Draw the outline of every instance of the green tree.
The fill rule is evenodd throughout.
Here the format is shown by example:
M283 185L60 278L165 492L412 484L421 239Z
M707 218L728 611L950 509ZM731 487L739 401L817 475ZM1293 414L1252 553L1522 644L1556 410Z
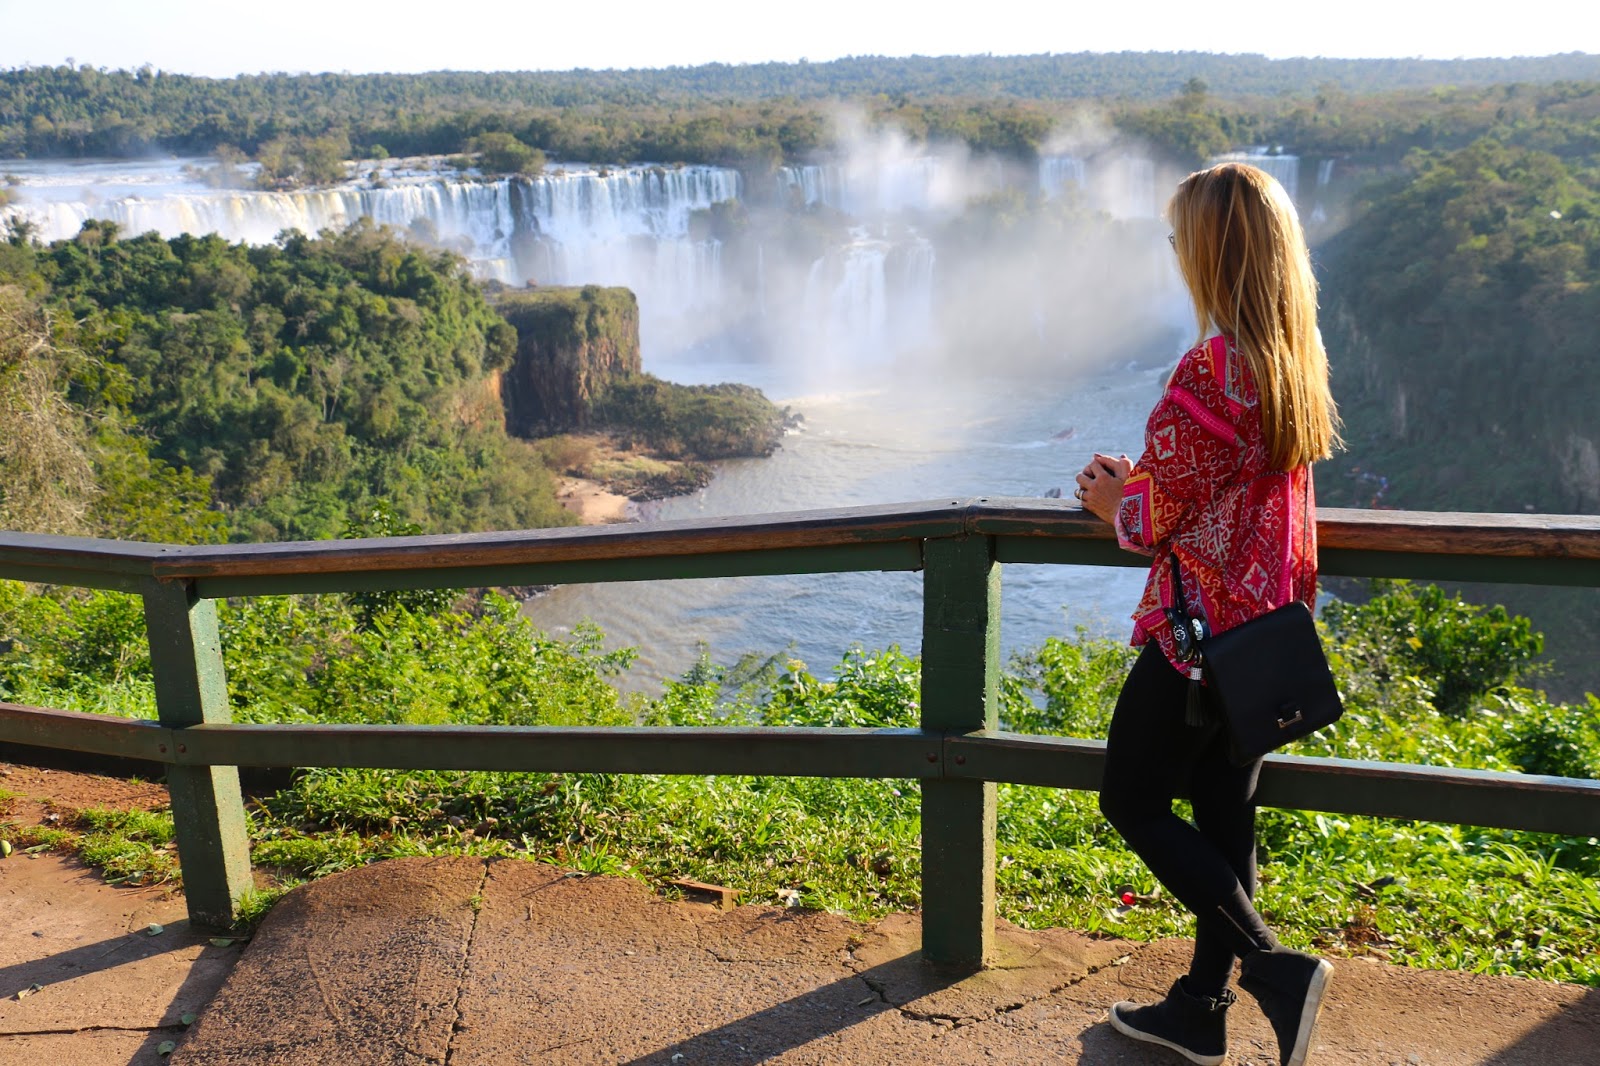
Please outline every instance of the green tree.
M480 168L487 173L536 176L542 172L546 162L545 155L541 150L528 146L508 132L488 132L478 136L471 141L468 150L477 154Z

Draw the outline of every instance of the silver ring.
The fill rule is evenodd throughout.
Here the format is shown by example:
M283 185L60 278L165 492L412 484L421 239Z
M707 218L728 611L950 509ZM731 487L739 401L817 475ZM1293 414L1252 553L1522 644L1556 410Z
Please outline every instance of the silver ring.
M1076 489L1074 494L1076 499L1083 501L1085 494L1085 489L1081 486Z

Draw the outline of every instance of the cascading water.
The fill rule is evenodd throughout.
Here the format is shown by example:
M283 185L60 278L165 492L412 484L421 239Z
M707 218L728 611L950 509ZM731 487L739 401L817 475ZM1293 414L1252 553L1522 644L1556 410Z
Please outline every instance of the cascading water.
M226 190L176 186L151 196L141 192L106 198L88 186L77 196L28 197L9 209L9 214L36 222L40 239L47 241L70 237L90 218L111 220L129 235L154 231L164 236L215 233L227 239L266 244L287 229L313 234L328 228L341 229L363 216L405 231L421 221L431 239L468 257L481 276L512 281L511 240L516 228L509 181L471 182L434 178L377 187L353 184L307 191Z
M1061 196L1069 187L1086 188L1086 165L1082 157L1055 155L1041 157L1039 164L1039 187L1041 194L1047 197Z
M740 198L740 175L726 168L698 167L634 167L600 170L567 168L512 186L518 235L513 252L520 280L557 284L610 284L627 286L639 296L645 342L680 347L700 339L694 327L722 303L721 246L714 238L693 235L694 214Z
M824 206L840 209L845 199L843 173L843 167L830 165L809 165L805 166L787 166L779 168L774 176L780 205L806 208Z
M1119 219L1150 219L1158 216L1155 163L1147 157L1123 151L1107 151L1094 156L1048 154L1041 157L1038 170L1038 187L1040 194L1048 198L1058 197L1075 188L1087 205Z
M965 157L883 152L852 158L844 163L780 167L775 176L779 203L805 207L823 206L855 218L870 219L915 212L946 212L959 209L972 192L998 187L1001 179L997 165L975 162Z
M864 229L858 228L849 243L814 261L808 275L805 296L806 318L818 327L807 345L820 353L824 364L839 368L884 365L898 354L917 350L931 341L934 270L936 258L932 243L913 234L896 242L870 237Z
M342 229L361 216L412 233L466 256L478 276L508 283L627 285L640 297L645 334L660 333L668 343L682 343L674 324L720 303L721 261L718 242L691 234L693 213L740 198L739 172L715 167L566 168L534 179L466 180L425 168L378 170L378 180L303 191L213 189L172 163L158 170L105 163L68 168L20 167L22 197L0 216L28 218L44 241L70 237L90 218L109 219L128 233L216 233L227 239L265 244L289 228L312 234L327 228Z

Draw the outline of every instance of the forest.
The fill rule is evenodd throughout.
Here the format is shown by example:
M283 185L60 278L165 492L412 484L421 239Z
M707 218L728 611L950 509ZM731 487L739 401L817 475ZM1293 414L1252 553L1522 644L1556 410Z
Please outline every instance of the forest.
M0 70L0 158L210 153L229 147L257 157L329 138L357 157L463 152L484 133L508 134L554 158L608 164L636 161L710 163L756 167L806 159L834 148L830 118L844 102L919 139L962 140L978 151L1030 156L1059 128L1087 114L1195 158L1242 143L1287 143L1306 151L1378 152L1391 145L1435 147L1539 107L1563 108L1558 99L1600 80L1600 57L1582 54L1506 60L1284 60L1196 53L1125 53L1017 57L855 58L815 64L716 65L660 70L392 75L276 74L210 80L154 70L110 71L81 65Z
M52 345L69 384L58 405L89 425L117 426L132 443L119 443L190 488L190 505L209 518L197 532L216 532L223 511L232 534L253 539L311 539L333 536L374 500L384 500L400 514L435 529L537 526L564 522L545 470L526 443L506 437L498 397L485 389L485 374L510 365L517 338L451 256L410 245L367 224L322 239L290 234L280 244L252 247L207 237L120 236L111 224L90 224L74 239L43 248L12 235L3 271L22 282L9 287L22 337ZM96 510L124 514L131 528L101 530L131 536L156 522L103 500ZM100 484L116 491L117 474L101 465ZM84 454L97 456L101 444L90 439Z

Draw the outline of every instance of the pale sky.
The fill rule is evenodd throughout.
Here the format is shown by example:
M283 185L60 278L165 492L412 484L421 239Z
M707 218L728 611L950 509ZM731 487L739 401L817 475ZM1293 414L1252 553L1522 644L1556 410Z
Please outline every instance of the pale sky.
M1520 0L1494 17L1471 17L1460 4L1406 0L1348 0L1338 5L1255 0L1200 5L1191 0L1031 0L889 2L825 0L511 0L494 4L404 0L0 0L0 68L65 62L129 70L148 62L163 70L217 76L270 71L560 70L831 59L849 55L946 55L1189 50L1291 56L1455 58L1600 51L1600 20L1592 0Z

